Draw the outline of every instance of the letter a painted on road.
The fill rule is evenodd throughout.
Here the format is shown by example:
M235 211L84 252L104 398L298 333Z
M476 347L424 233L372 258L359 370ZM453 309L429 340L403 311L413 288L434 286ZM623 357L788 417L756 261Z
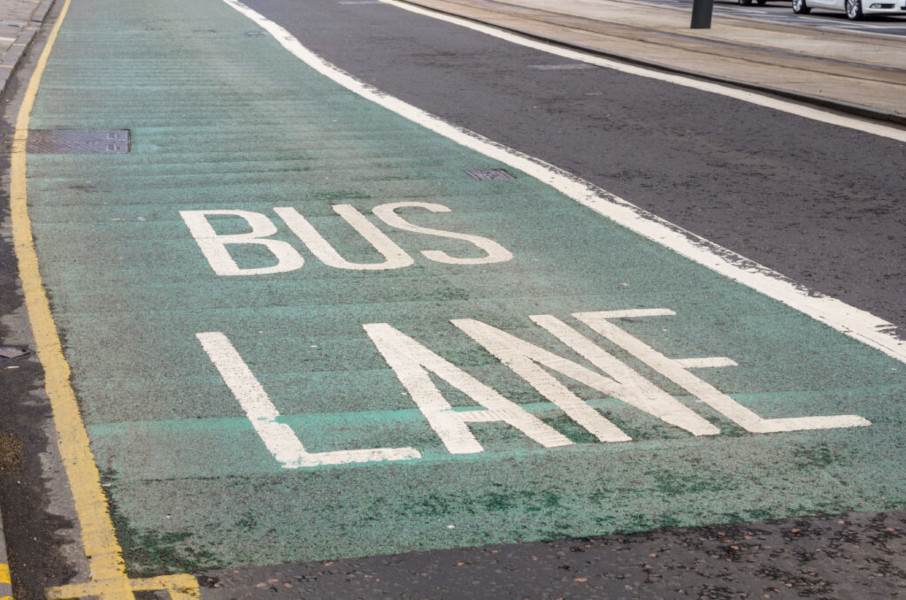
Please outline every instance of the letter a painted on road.
M559 447L573 444L571 440L500 394L414 340L385 323L376 323L363 326L382 355L447 448L453 454L483 453L484 449L469 429L468 423L502 421L517 429L544 447ZM457 411L446 400L430 378L431 372L462 392L486 409Z

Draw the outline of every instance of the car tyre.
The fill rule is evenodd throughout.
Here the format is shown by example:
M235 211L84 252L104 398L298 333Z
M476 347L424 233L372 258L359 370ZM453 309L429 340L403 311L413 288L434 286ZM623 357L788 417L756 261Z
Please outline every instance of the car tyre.
M853 21L861 19L863 15L862 11L861 0L846 0L845 4L846 6L846 13L848 18Z
M738 4L745 6L748 6L752 4L752 0L738 0Z
M756 0L756 4L760 6L762 6L766 4L767 0Z
M809 14L812 9L806 5L806 0L792 0L792 9L795 14Z

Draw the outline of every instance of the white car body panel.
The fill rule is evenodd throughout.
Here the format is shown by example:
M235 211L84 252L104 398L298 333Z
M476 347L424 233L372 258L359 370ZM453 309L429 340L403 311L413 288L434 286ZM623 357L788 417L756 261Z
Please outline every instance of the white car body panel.
M893 15L900 14L906 16L906 0L861 0L863 15ZM806 0L807 6L811 8L840 11L845 13L845 0Z

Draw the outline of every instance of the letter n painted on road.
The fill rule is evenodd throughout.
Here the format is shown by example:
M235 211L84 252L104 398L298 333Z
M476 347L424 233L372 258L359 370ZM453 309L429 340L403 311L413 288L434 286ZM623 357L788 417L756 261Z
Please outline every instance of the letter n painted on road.
M456 320L452 322L494 355L575 421L603 442L623 442L631 439L596 410L545 371L543 367L562 374L609 396L623 401L670 424L681 428L695 435L715 435L721 433L719 429L621 362L552 316L536 317L536 322L582 355L602 371L611 375L612 379L493 327L472 319Z

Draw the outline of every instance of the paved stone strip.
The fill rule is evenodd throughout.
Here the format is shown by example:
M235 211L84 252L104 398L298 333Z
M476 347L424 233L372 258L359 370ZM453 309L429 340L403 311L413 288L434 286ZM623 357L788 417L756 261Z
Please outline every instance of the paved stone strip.
M41 26L55 0L1 0L0 5L0 92L5 88L10 78L17 68L33 37Z

